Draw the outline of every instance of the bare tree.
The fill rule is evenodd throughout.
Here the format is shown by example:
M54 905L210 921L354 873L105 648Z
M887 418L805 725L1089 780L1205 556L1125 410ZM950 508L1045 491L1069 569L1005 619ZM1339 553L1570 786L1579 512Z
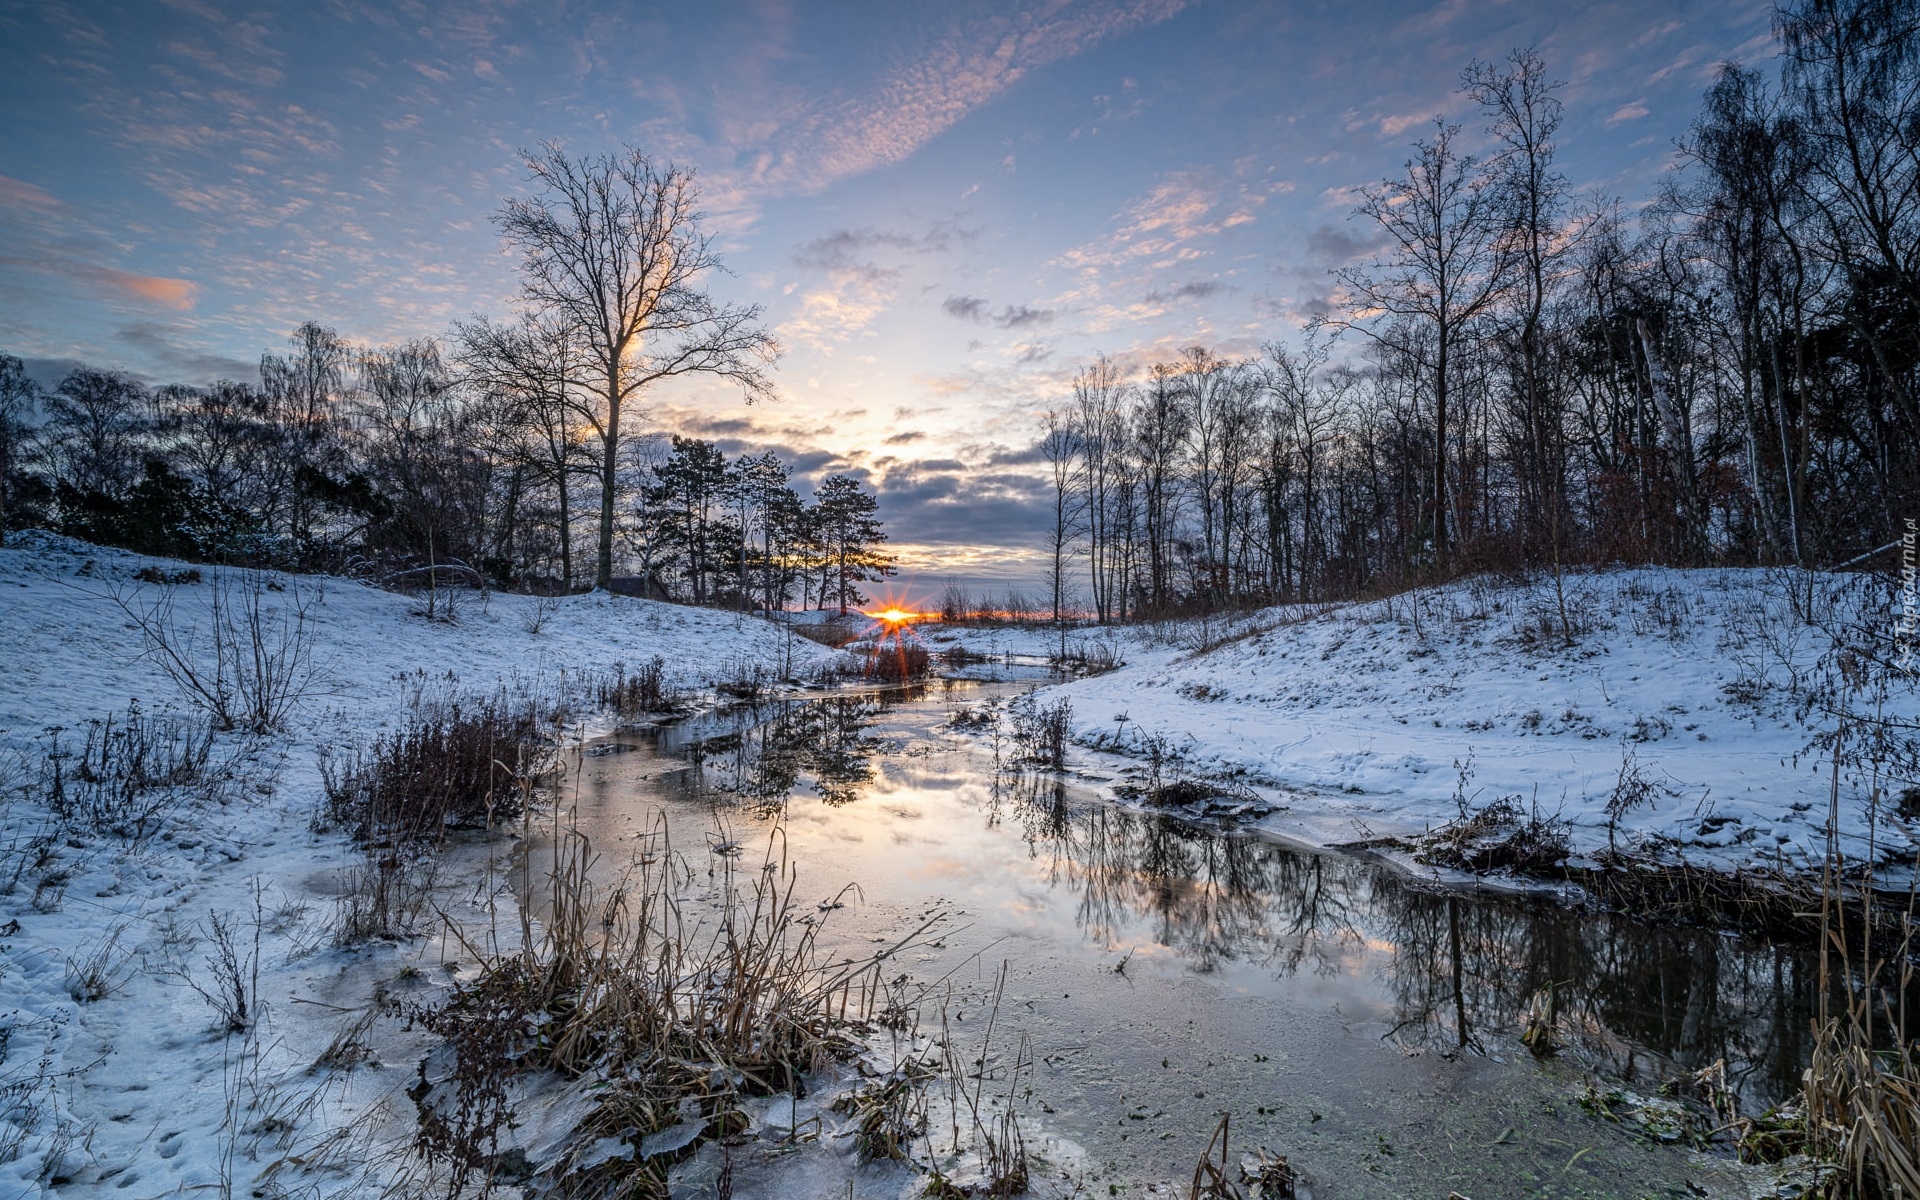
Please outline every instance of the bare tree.
M1115 604L1116 564L1113 553L1114 499L1114 475L1124 439L1124 422L1131 389L1112 360L1103 355L1077 373L1074 382L1075 422L1078 431L1081 460L1081 486L1085 500L1090 574L1096 618L1103 624L1113 616Z
M1048 464L1053 491L1052 524L1048 545L1050 560L1048 575L1053 623L1060 625L1067 589L1067 572L1073 544L1081 532L1085 498L1076 478L1082 439L1071 413L1060 409L1049 409L1043 414L1044 432L1038 447Z
M620 441L624 406L661 379L690 374L714 374L738 383L750 401L775 395L767 370L778 355L778 345L760 325L760 308L717 303L704 289L702 277L722 266L709 237L701 232L692 172L671 165L661 166L631 147L616 155L573 158L551 142L525 160L532 179L543 191L533 199L510 199L495 220L504 238L521 254L522 298L530 311L561 322L580 339L584 357L576 383L595 394L599 409L601 495L595 585L605 589L612 580Z
M1476 321L1494 304L1508 283L1511 240L1501 235L1497 179L1476 157L1461 152L1454 144L1460 127L1436 118L1434 138L1417 142L1404 177L1369 186L1356 213L1373 219L1388 237L1388 254L1366 266L1338 270L1353 315L1336 323L1378 338L1392 337L1400 326L1412 325L1415 335L1430 337L1434 422L1432 512L1434 553L1444 561L1449 551L1447 512L1450 501L1447 476L1450 385L1458 356Z
M39 400L39 388L25 372L22 360L14 356L0 354L0 544L4 544L13 480L29 431L27 419Z
M583 357L577 340L561 322L526 313L519 321L505 325L481 319L457 326L464 379L500 405L499 421L511 438L504 451L554 491L557 507L557 540L563 589L571 591L574 583L572 489L575 477L594 471L581 443L586 429L603 434L596 408L573 383Z

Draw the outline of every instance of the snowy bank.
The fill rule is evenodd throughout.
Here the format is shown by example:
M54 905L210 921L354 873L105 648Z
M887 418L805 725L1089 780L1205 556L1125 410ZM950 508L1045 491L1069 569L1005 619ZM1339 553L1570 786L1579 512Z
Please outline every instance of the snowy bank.
M1894 615L1874 582L1863 577L1748 570L1625 569L1571 574L1565 580L1565 618L1551 577L1520 583L1480 578L1373 602L1271 609L1231 619L1184 622L1130 632L1119 670L1046 689L1040 701L1070 700L1074 738L1085 746L1137 756L1152 743L1170 749L1196 772L1260 786L1283 805L1268 821L1273 830L1326 845L1421 833L1502 798L1568 824L1575 854L1593 855L1610 842L1649 858L1717 866L1809 867L1820 862L1833 772L1826 744L1845 667L1835 642L1869 648L1892 637ZM1882 778L1883 802L1870 813L1871 765L1855 761L1841 774L1840 830L1847 853L1912 863L1918 827L1907 781ZM1884 667L1868 673L1886 686L1885 713L1912 721L1920 711L1915 679ZM1609 800L1633 802L1609 830Z
M372 1151L408 1136L415 1116L406 1095L425 1036L370 1028L374 1007L424 1002L472 964L454 943L335 945L337 896L360 857L342 832L316 832L322 750L362 744L397 721L418 693L463 697L504 687L557 695L563 679L662 658L669 688L699 694L757 671L760 677L810 676L838 656L758 619L601 594L555 600L457 593L450 620L442 593L430 621L420 600L342 580L261 575L155 560L32 532L0 550L0 996L0 1194L33 1196L61 1184L126 1187L133 1196L263 1187L337 1196L378 1195L385 1185ZM223 577L275 617L304 605L311 638L312 693L274 733L219 733L192 785L152 789L164 803L92 828L50 798L48 750L58 741L67 782L110 717L123 727L131 704L178 742L206 724L144 647L130 617L172 597L171 619L185 644L205 648L210 601ZM442 889L452 915L517 927L508 893L475 874L466 892ZM469 860L499 848L469 844Z

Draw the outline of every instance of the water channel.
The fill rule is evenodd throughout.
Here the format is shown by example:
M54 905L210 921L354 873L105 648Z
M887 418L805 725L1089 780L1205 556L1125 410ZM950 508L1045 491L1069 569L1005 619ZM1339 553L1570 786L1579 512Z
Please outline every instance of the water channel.
M859 949L946 912L944 925L900 965L959 1028L983 1019L1004 963L1003 1036L1032 1039L1031 1118L1085 1154L1064 1166L1090 1194L1144 1195L1154 1181L1186 1180L1222 1112L1231 1113L1237 1150L1263 1146L1288 1156L1319 1197L1751 1196L1758 1177L1715 1152L1694 1152L1586 1111L1579 1099L1590 1077L1652 1093L1667 1079L1717 1063L1749 1104L1790 1093L1806 1055L1815 964L1809 951L1567 908L1546 897L1439 886L1379 860L1309 849L1116 804L1099 777L1007 770L1002 753L966 716L1032 682L948 681L743 707L659 727L620 728L586 748L567 807L612 874L664 813L677 848L694 857L719 844L755 845L777 826L810 900L846 902L831 914L832 939ZM1554 983L1568 1049L1545 1062L1528 1056L1517 1038L1530 1000Z

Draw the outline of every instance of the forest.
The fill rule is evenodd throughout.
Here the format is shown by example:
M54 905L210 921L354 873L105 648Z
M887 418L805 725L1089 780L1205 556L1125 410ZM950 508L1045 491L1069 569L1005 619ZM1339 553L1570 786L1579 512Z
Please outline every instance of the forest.
M1603 563L1861 565L1896 548L1920 484L1920 22L1911 3L1808 0L1775 16L1782 52L1774 70L1723 65L1657 193L1638 202L1578 193L1555 164L1564 89L1535 50L1466 68L1459 87L1481 115L1485 135L1438 118L1402 173L1365 188L1351 227L1378 248L1370 259L1337 269L1331 299L1301 337L1240 359L1198 345L1133 370L1105 357L1080 369L1070 393L1048 409L1039 450L1049 472L1047 570L1052 609L1089 608L1100 619L1381 594L1474 571Z
M554 593L592 582L593 561L579 561L580 525L592 517L599 465L578 432L510 389L481 383L431 339L363 350L350 347L332 330L310 322L295 332L289 352L262 356L261 382L148 388L124 373L78 367L45 394L27 376L19 358L0 355L0 446L7 527L45 526L97 543L197 561L336 571L385 583L439 582ZM790 482L790 468L774 454L727 456L710 441L653 433L622 440L615 469L616 543L631 572L616 584L697 604L742 608L825 607L864 602L857 584L892 571L874 496L849 475L827 475L805 503Z

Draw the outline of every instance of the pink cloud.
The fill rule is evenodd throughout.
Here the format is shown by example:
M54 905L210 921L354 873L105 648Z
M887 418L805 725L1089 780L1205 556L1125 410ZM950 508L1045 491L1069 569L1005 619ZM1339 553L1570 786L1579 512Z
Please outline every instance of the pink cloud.
M164 277L139 275L114 269L89 265L76 265L68 268L68 273L86 281L103 291L182 311L191 309L197 300L198 286L190 281Z
M59 207L59 201L50 193L35 185L0 175L0 206L20 208L37 208L46 209Z

